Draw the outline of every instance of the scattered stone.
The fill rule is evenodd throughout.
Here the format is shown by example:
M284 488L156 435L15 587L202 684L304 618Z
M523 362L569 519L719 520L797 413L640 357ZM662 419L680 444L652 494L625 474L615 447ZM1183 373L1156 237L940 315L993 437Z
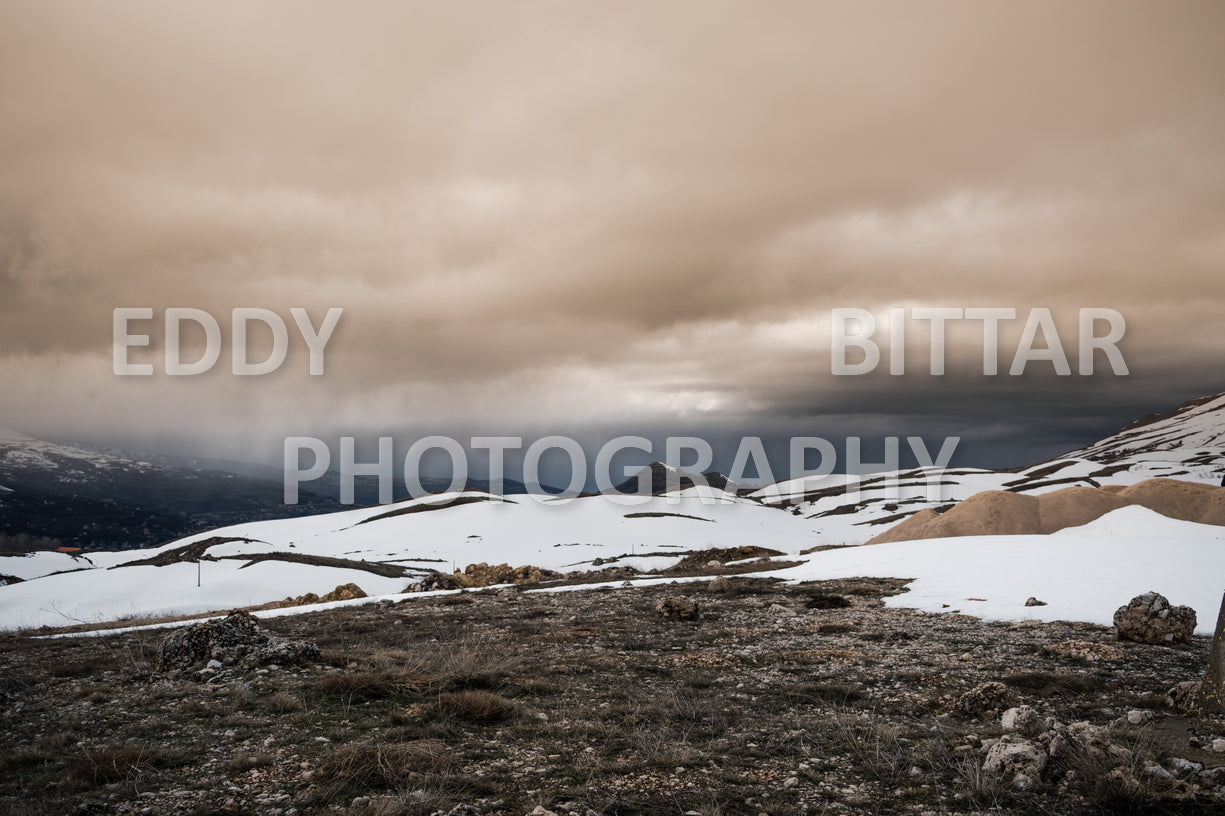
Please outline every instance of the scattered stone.
M1202 681L1185 681L1179 683L1167 692L1169 705L1179 711L1186 713L1198 710L1200 706L1199 699Z
M1084 660L1088 662L1109 661L1121 660L1124 656L1123 651L1113 645L1084 641L1063 641L1043 649L1046 653L1056 657Z
M698 619L700 612L700 607L696 600L683 596L669 596L659 600L656 605L656 611L668 618L687 620Z
M451 577L456 586L466 588L476 588L502 584L535 584L541 581L562 578L561 573L531 565L512 567L505 563L492 566L484 562L467 565L463 572L456 571Z
M997 681L988 681L977 686L961 695L956 702L956 709L964 714L973 716L993 712L1004 708L1010 696L1007 686Z
M1211 746L1212 751L1219 753L1225 753L1225 738L1217 738L1212 741Z
M1169 768L1178 773L1198 773L1204 770L1204 766L1200 763L1194 762L1181 757L1172 757L1165 762Z
M1048 604L1045 602L1040 600L1035 597L1031 596L1026 600L1024 605L1027 607L1034 607L1045 606Z
M768 611L772 614L785 617L790 616L795 616L797 613L789 607L778 603L773 603L768 607Z
M1126 721L1130 724L1137 725L1149 722L1154 718L1153 712L1148 710L1129 710L1126 714Z
M1155 592L1149 592L1134 598L1125 606L1119 608L1114 615L1114 623L1119 639L1154 644L1184 643L1191 639L1197 622L1195 610L1186 606L1171 606L1165 597Z
M307 593L300 596L287 598L273 606L281 608L337 601L342 601L368 597L367 593L354 583L349 583L339 585L333 590L321 596L314 593Z

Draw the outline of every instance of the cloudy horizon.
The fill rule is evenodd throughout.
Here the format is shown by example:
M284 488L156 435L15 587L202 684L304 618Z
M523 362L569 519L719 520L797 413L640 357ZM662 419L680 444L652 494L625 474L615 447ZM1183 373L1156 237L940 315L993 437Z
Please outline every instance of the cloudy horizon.
M260 463L278 462L285 435L380 437L568 434L594 444L621 434L783 439L792 435L962 437L957 463L1010 468L1088 444L1140 416L1225 387L1225 8L1218 3L665 3L639 7L569 3L483 4L221 2L198 5L0 2L0 156L0 424L37 435ZM950 324L946 374L929 373L927 323L908 319L905 374L888 373L888 317L898 308L1016 308L1000 332L1000 374L982 373L982 323ZM217 366L201 376L165 376L161 318L170 307L201 309L216 317L224 346ZM288 324L289 356L274 374L236 378L230 368L232 309L267 308ZM830 314L837 308L866 308L878 318L885 363L868 375L831 373ZM1123 377L1098 356L1093 377L1077 374L1077 314L1081 308L1114 309L1126 319ZM1008 373L1027 314L1049 308L1074 373L1033 361L1020 377ZM156 319L132 325L153 340L129 356L156 368L151 378L113 374L113 309L152 307ZM313 377L290 308L305 308L317 326L330 307L345 310L326 352L326 373ZM184 360L198 356L200 333L186 327ZM265 355L267 337L256 328L251 360Z

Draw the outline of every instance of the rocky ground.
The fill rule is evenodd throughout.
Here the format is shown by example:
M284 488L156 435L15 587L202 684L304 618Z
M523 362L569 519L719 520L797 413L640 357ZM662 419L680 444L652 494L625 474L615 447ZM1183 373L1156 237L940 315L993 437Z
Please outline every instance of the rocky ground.
M902 582L860 579L787 587L747 575L710 582L546 593L531 588L482 590L276 618L258 624L277 646L193 653L181 638L162 666L163 630L51 640L14 632L0 636L0 814L409 814L723 814L1220 813L1225 805L1225 720L1176 711L1166 691L1203 675L1208 640L1170 646L1120 642L1112 629L1077 623L988 623L954 612L938 615L883 608L881 597L905 590ZM309 641L320 650L285 648L287 641Z

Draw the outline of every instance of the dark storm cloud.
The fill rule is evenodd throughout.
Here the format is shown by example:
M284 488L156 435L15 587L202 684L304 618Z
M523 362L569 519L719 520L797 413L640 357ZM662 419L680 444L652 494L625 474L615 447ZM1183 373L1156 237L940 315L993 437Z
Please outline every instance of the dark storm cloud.
M1108 429L1123 412L1220 389L1225 348L1225 71L1225 12L1219 4L828 3L773 5L734 3L534 4L4 4L0 12L0 374L11 384L0 401L3 422L44 432L198 434L234 449L284 433L291 407L297 432L470 422L713 423L759 426L829 417L940 415L1047 438L1040 425L1087 413ZM1129 381L1072 384L1052 376L987 380L966 370L978 347L958 348L959 376L835 378L829 372L827 315L843 305L884 311L893 305L1052 307L1064 329L1082 306L1111 306L1127 316ZM346 309L323 378L306 378L300 349L280 373L253 384L217 371L196 381L115 379L110 372L110 310L117 306L197 306L227 322L232 307Z

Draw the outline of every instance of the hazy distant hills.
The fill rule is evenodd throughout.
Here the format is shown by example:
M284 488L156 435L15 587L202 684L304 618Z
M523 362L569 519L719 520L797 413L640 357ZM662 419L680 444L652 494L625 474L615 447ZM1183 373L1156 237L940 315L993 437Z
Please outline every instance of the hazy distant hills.
M194 524L223 512L249 515L235 524L217 523L153 550L0 556L0 625L29 626L140 615L155 616L270 603L355 583L370 595L396 594L483 562L607 577L619 583L627 574L672 569L688 558L735 567L761 556L744 550L762 546L781 560L757 567L789 580L869 575L935 581L958 575L955 583L914 593L917 602L939 610L972 598L990 598L999 620L1036 614L1023 603L1031 594L1051 603L1042 614L1073 620L1108 620L1114 608L1147 585L1151 552L1174 552L1160 588L1190 596L1197 608L1215 609L1225 555L1220 476L1225 457L1225 394L1189 402L1170 413L1141 420L1091 446L1027 467L1007 470L915 468L857 476L841 474L793 479L757 488L685 486L697 476L657 462L638 471L621 489L634 492L640 475L645 496L581 496L568 501L470 491L359 509L304 515L330 506L326 499L290 509L280 504L280 483L248 476L174 468L20 437L0 445L2 477L63 491L40 519L84 527L79 539L96 547L103 533L158 536L176 524ZM189 494L198 515L178 517L159 508L139 517L138 493L158 480L160 508ZM25 492L0 490L3 512L18 514L36 511ZM892 541L882 532L931 523L915 540ZM1038 550L1049 553L1046 561L1014 556ZM1015 580L1022 565L1030 571L1022 586ZM1091 584L1094 608L1081 604Z
M0 535L57 538L63 545L122 549L151 546L207 529L245 522L339 511L349 507L339 503L340 474L334 471L299 487L299 504L286 506L281 472L275 468L213 459L139 455L124 450L46 441L0 428ZM354 506L377 505L379 486L376 476L355 477ZM448 480L421 478L423 487L432 492L446 490ZM523 484L507 478L502 492L511 495L527 492ZM468 479L467 489L488 490L487 480ZM398 501L409 496L402 480L397 480L394 497Z
M736 485L730 483L726 476L716 471L711 471L701 474L700 478L687 471L657 461L651 463L632 476L614 487L613 490L619 493L633 495L637 494L660 495L669 491L694 487L703 481L710 487L735 493ZM640 491L640 480L647 489Z
M334 471L301 486L298 505L284 505L281 475L277 469L215 460L157 457L150 461L128 452L44 441L0 429L0 535L46 537L93 549L147 547L210 529L259 520L303 516L347 509L338 503L340 476ZM837 543L861 543L888 526L924 509L940 509L986 489L1034 494L1073 485L1131 484L1156 476L1219 484L1225 471L1225 393L1190 400L1170 412L1141 418L1109 437L1049 461L1006 471L958 468L938 472L917 468L862 477L859 493L848 494L845 475L789 480L753 490L732 485L719 473L702 474L711 486L817 522L817 533ZM695 476L655 461L614 489L621 493L637 493L640 475L653 496L692 487ZM365 476L355 479L355 505L368 506L378 504L378 478ZM511 496L527 492L523 484L507 479L501 493ZM446 490L447 480L423 478L423 485L432 492ZM487 481L469 479L467 490L489 491ZM408 498L403 481L397 480L394 501ZM939 483L939 495L930 495L930 485Z
M126 548L152 545L202 530L244 521L335 511L343 508L334 500L304 491L298 506L284 506L281 482L218 470L156 464L66 444L53 443L9 431L0 431L0 534L42 536L59 539L63 545L97 548Z

